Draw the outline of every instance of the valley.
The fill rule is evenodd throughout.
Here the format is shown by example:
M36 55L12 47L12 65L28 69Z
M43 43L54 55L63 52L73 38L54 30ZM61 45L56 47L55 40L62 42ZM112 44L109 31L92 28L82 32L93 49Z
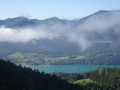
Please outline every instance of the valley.
M64 57L66 56L62 57L52 57L49 55L47 55L47 56L43 54L31 53L23 53L17 52L17 53L10 55L8 55L8 59L16 63L30 64L31 66L31 64L36 65L36 64L39 65L60 65L61 62L61 65L63 61L64 63L62 64L67 64L67 63L75 61L73 62L75 62L79 60L84 60L85 58L85 56L68 56Z
M58 0L0 0L0 47L0 90L120 90L120 0Z
M102 54L95 54L91 55L93 54L77 55L65 56L55 57L48 55L41 54L35 53L24 53L16 52L18 53L11 54L6 57L5 58L5 59L10 60L15 63L25 64L32 65L69 65L82 64L97 65L119 65L120 63L119 61L120 55L119 53L114 53L110 52Z
M120 16L120 12L119 10L109 11L104 10L100 10L100 11L94 13L86 17L80 18L82 19L72 20L68 20L60 19L56 17L53 17L42 20L36 19L31 19L24 17L20 17L10 18L2 20L0 20L0 51L0 58L6 59L11 61L15 63L21 63L32 65L73 65L80 64L101 65L119 65L120 63L120 23L118 19L115 18ZM104 24L104 23L108 23L109 24ZM97 23L94 22L96 21Z
M94 13L86 17L80 19L74 20L68 20L60 19L56 17L52 17L47 19L42 20L36 19L30 19L25 17L21 17L9 18L4 20L0 20L1 35L0 38L1 38L0 43L0 58L1 58L12 61L12 62L17 63L32 65L74 65L78 64L101 65L119 65L120 63L120 46L119 48L120 42L120 21L115 19L120 16L120 12L119 10L111 11L107 11L101 10L99 11ZM96 20L100 24L98 25L93 21ZM105 26L106 27L103 27L105 22L109 24ZM116 20L115 21L113 24L112 20ZM8 33L11 32L11 34ZM5 35L5 40L4 38Z

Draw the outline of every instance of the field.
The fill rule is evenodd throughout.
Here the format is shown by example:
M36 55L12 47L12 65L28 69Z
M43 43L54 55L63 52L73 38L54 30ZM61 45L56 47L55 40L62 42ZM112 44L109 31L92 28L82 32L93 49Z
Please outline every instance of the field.
M91 83L95 83L95 81L88 79L80 79L82 80L78 80L72 83L77 84L86 85Z
M63 62L68 63L66 62L73 61L82 60L86 57L84 56L70 56L56 57L52 57L48 55L46 55L35 53L22 53L19 52L12 54L8 56L8 60L9 59L16 63L20 63L31 64L42 64L47 65L52 64L56 64L60 63L58 64L62 63L63 65Z
M115 65L113 64L117 65L119 62L120 54L118 53L111 53L97 54L97 53L93 55L93 54L77 55L73 55L67 56L69 55L64 56L66 55L62 56L52 56L39 53L25 53L17 52L12 54L11 54L6 57L6 58L4 59L9 60L15 63L33 64L36 65L34 64L39 65L67 65L84 64L99 65ZM115 60L117 60L116 62L112 62Z

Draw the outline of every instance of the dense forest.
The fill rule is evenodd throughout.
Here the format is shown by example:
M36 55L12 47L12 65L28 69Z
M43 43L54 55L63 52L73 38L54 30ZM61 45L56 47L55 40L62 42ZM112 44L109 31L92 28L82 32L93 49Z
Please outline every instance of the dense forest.
M57 73L57 72L53 74L49 74L42 72L37 71L39 70L33 70L30 68L23 67L20 65L18 66L9 61L7 61L0 59L0 90L120 90L120 68L100 68L95 71L83 73L84 74L74 73Z
M0 90L41 90L39 89L44 90L84 90L82 89L89 90L120 90L120 68L99 68L95 71L83 73L84 74L78 73L56 73L49 74L42 72L37 71L39 70L33 70L30 68L23 67L20 65L18 66L9 61L7 61L0 59Z
M72 74L70 74L75 76L69 77L66 78L65 73L63 74L61 74L61 76L63 78L69 82L80 85L82 85L85 89L90 90L120 90L120 68L99 68L95 71L89 72L82 74L75 74L77 75ZM67 74L67 76L71 76L69 75ZM63 77L62 75L64 75Z
M64 80L62 80L54 75L46 74L44 72L40 72L37 70L32 70L31 68L21 67L20 65L18 66L14 64L9 61L0 60L0 90L82 90L81 86L73 84L71 84Z

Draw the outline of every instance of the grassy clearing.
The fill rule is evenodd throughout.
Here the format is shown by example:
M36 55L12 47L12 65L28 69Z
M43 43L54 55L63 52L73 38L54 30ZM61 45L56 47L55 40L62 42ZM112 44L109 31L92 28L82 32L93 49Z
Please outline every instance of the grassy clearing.
M78 56L74 59L85 59L85 56Z
M33 57L37 54L33 53L23 53L17 52L17 53L10 55L7 57L14 58L22 58L29 57Z
M12 54L8 56L8 58L15 59L18 61L32 61L36 62L41 59L47 62L48 61L61 60L69 60L69 57L54 57L56 58L47 57L43 55L35 53L22 53L19 52Z
M23 57L25 56L21 53L17 52L17 53L10 55L7 57L14 58Z
M66 60L70 58L68 57L57 57L55 58L44 58L45 61L52 60Z
M59 62L60 61L64 62L65 61L66 62L70 60L80 60L81 58L81 60L85 58L85 56L80 56L74 57L70 56L56 57L51 57L46 55L35 53L22 53L19 52L12 54L8 56L8 58L13 60L17 62L18 62L22 63L20 62L25 63L33 63L37 64L35 63L40 64L49 64L53 63L51 64Z
M82 80L78 80L72 83L77 84L86 85L90 83L97 83L95 81L88 79L80 79Z

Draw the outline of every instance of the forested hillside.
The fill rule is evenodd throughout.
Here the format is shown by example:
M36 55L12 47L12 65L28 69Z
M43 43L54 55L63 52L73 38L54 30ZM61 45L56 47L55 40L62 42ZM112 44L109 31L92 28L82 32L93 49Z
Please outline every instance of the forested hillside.
M77 85L71 84L65 81L60 79L61 78L58 78L54 75L46 74L43 72L40 73L40 72L36 70L32 70L31 68L25 68L24 66L24 68L19 65L20 66L17 66L9 61L5 61L0 59L0 90L82 90L81 86Z
M56 17L53 17L42 20L36 19L31 19L23 17L7 18L9 19L0 20L0 58L11 60L12 62L17 63L34 64L51 65L82 64L111 65L115 65L120 64L120 19L119 21L120 15L120 10L107 11L105 10L101 10L99 11L87 16L80 19L72 20L60 19Z
M103 90L120 90L120 68L112 68L114 69L106 68L100 68L96 70L96 71L84 73L85 74L76 74L76 76L66 78L65 76L64 80L65 79L69 82L76 84L81 85L88 90L92 89L93 90L100 90L98 89Z
M106 68L100 68L95 71L89 72L82 74L67 74L63 73L45 74L44 72L40 72L37 70L33 70L30 68L23 67L19 65L20 66L17 66L9 61L0 60L0 89L3 90L40 90L38 89L46 90L81 90L85 89L90 90L98 90L96 89L103 90L119 90L120 88L120 68L112 68L114 69ZM56 76L56 75L61 76L62 80Z

